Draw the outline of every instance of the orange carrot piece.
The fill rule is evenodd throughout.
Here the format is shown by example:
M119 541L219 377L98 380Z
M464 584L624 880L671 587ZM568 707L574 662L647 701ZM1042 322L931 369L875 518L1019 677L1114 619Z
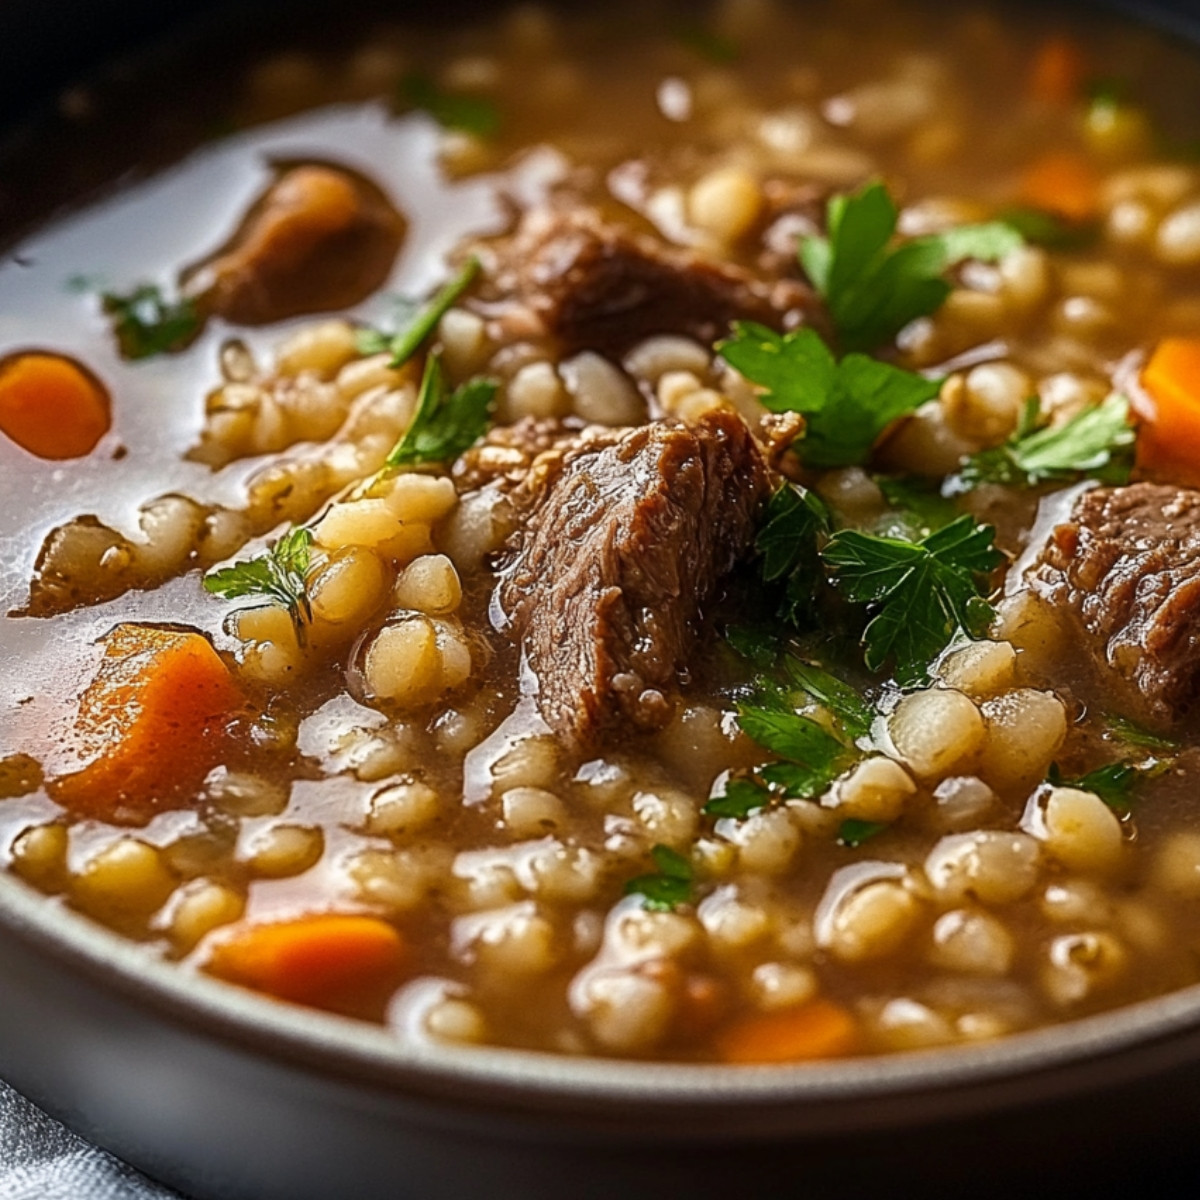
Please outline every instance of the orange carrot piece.
M193 631L123 623L104 638L104 655L96 675L82 695L67 751L82 766L51 781L47 788L62 806L81 814L112 819L139 819L187 794L220 759L231 716L244 707L244 699L231 674L207 638Z
M1048 37L1041 43L1034 57L1029 79L1029 93L1034 100L1045 105L1065 107L1081 98L1088 69L1086 58L1079 44L1069 37L1060 34Z
M1024 172L1020 181L1019 196L1021 203L1076 221L1084 222L1096 218L1099 212L1101 180L1099 173L1084 155L1068 151L1049 152L1032 162Z
M0 432L30 453L49 460L62 460L81 457L91 452L111 426L111 401L107 389L91 372L70 358L49 352L29 351L9 355L0 361Z
M849 1011L827 1000L818 998L797 1007L778 1012L747 1017L729 1027L718 1037L717 1050L722 1061L737 1064L785 1063L841 1057L853 1052L858 1040L858 1028L854 1017Z
M249 925L215 945L205 969L220 977L285 1000L322 1007L353 1001L353 996L398 982L408 957L407 946L396 928L379 918L365 915L319 914L278 922Z
M1137 464L1140 471L1179 483L1200 484L1200 337L1169 337L1158 344L1142 372L1141 383L1151 406L1147 408L1142 397L1135 398L1135 408L1142 421L1138 439Z

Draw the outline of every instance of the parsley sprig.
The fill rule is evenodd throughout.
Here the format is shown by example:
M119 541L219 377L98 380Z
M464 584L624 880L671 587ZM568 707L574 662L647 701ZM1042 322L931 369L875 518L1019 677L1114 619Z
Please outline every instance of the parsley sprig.
M761 576L766 583L784 582L784 598L780 616L797 625L811 613L821 574L818 552L820 544L832 531L831 517L822 500L813 492L797 484L786 482L771 496L754 544L761 558Z
M253 559L242 561L230 567L212 571L204 576L203 585L206 591L226 599L251 598L269 600L280 604L288 610L299 632L313 619L306 577L310 566L313 535L308 527L298 526L282 536L263 554Z
M122 356L127 359L138 360L185 349L199 334L203 327L203 319L194 301L188 298L167 299L158 285L142 284L126 295L106 292L101 295L102 309L109 318Z
M950 294L951 286L943 276L954 264L969 259L998 261L1023 244L1020 233L1002 222L965 226L893 245L900 212L884 184L873 181L854 194L834 196L827 208L827 236L811 236L802 240L799 258L813 284L825 300L844 350L868 351L889 342L911 321L935 312Z
M941 383L854 352L839 361L814 330L806 328L782 335L754 322L735 322L733 336L717 345L718 353L743 376L762 389L760 400L771 412L798 412L806 416L805 434L795 447L806 465L817 468L833 468L860 464L866 459L881 434L890 424L938 395Z
M821 555L833 574L833 583L850 602L867 606L871 617L863 633L864 661L875 672L892 659L896 681L902 686L915 685L926 680L928 666L960 629L979 634L994 614L991 605L984 599L987 578L1005 559L993 546L994 530L965 515L915 543L849 530L837 532Z
M1125 816L1132 812L1136 798L1136 793L1141 784L1159 776L1169 768L1169 763L1152 758L1140 762L1126 759L1097 768L1077 778L1065 778L1058 763L1052 763L1046 780L1053 786L1063 786L1093 792L1111 809L1120 816Z
M387 457L385 466L391 468L452 461L477 441L486 431L497 388L493 379L472 378L451 393L446 386L440 356L432 353L427 361L414 416L408 428Z
M653 911L668 912L680 905L690 903L694 887L694 870L689 860L666 845L658 844L651 849L651 857L657 870L630 880L625 884L624 891L626 895L641 894L644 908Z
M404 366L416 353L437 327L442 318L476 279L481 269L479 258L472 256L463 265L454 277L423 305L406 304L405 318L400 329L392 335L377 329L364 329L359 331L357 342L359 353L369 355L387 352L391 355L390 365L394 370Z
M967 486L989 483L1027 486L1088 476L1108 484L1127 483L1132 467L1136 434L1130 420L1130 403L1124 395L1112 394L1102 404L1086 409L1058 428L1038 426L1039 405L1036 397L1027 402L1019 427L1005 443L967 458L960 477Z

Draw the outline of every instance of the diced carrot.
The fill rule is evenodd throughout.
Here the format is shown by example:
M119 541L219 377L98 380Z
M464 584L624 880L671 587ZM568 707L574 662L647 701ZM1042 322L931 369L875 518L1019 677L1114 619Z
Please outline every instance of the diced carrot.
M827 1000L818 998L791 1009L744 1018L726 1029L718 1038L717 1047L720 1058L726 1062L740 1064L786 1063L840 1057L852 1052L858 1040L858 1031L855 1019L849 1011Z
M355 995L370 992L397 982L408 958L406 944L395 927L374 916L342 914L316 914L284 921L247 926L216 945L205 967L209 973L285 1000L322 1007L351 1003Z
M1054 151L1034 160L1023 173L1020 183L1019 196L1021 203L1076 221L1082 222L1094 219L1099 214L1101 179L1099 172L1083 154L1069 151Z
M1047 105L1066 107L1082 97L1084 81L1088 70L1086 58L1079 44L1069 37L1060 34L1048 37L1041 43L1034 57L1029 79L1029 95L1037 102Z
M72 812L109 819L137 819L178 802L220 760L231 716L244 706L244 699L231 674L207 638L194 631L123 623L104 638L104 654L95 677L83 692L68 747L69 756L83 765L50 781L50 795Z
M1200 486L1200 337L1169 337L1160 342L1142 371L1141 380L1145 395L1134 399L1135 411L1142 418L1137 447L1138 469L1152 476Z
M9 355L0 361L0 431L25 450L44 459L61 460L80 457L90 453L111 426L111 401L107 389L92 373L70 358L49 352L29 351Z

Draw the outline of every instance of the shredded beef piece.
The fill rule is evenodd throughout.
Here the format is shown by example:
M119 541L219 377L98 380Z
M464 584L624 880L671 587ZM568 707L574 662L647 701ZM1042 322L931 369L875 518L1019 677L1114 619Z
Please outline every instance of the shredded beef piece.
M623 431L588 430L569 448L541 455L516 500L527 512L526 524L500 585L499 598L539 685L538 704L548 725L571 746L585 750L619 729L653 730L667 723L673 708L670 694L695 636L705 602L753 541L757 515L770 487L767 466L747 427L736 415L714 412L693 426L664 421Z
M604 223L593 212L539 209L528 214L515 234L497 245L489 272L494 292L517 306L508 316L515 328L525 335L541 333L554 337L565 355L588 349L617 359L648 335L671 334L688 335L707 346L726 334L732 321L748 318L776 328L792 328L806 321L816 306L811 288L796 279L760 280L737 266L717 263L667 246L656 239Z
M460 493L496 483L505 488L512 488L525 483L536 459L543 453L562 448L578 440L585 426L577 420L525 417L513 425L493 425L481 440L463 454L454 466L454 478Z
M1200 493L1167 485L1140 483L1131 486L1090 490L1077 500L1069 521L1055 527L1027 579L1034 592L1072 614L1088 636L1089 649L1098 664L1112 670L1135 689L1144 715L1162 723L1180 719L1200 694Z

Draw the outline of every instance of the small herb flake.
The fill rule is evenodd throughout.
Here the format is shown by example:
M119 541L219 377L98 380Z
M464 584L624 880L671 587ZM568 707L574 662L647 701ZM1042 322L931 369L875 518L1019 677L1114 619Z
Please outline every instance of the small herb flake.
M894 476L875 476L875 482L894 512L888 519L888 524L901 527L905 536L925 537L955 520L960 514L953 499L942 494L939 483L917 477ZM886 529L876 529L877 533L886 534Z
M835 534L821 556L833 573L833 582L851 603L867 605L871 618L863 633L864 661L871 671L880 671L889 659L893 660L896 682L905 687L926 681L928 664L942 651L960 629L978 635L994 614L984 597L986 587L980 585L1005 559L993 546L994 530L966 514L916 543L849 530Z
M312 533L307 527L298 526L279 538L264 554L206 574L203 580L204 590L228 600L248 597L268 600L281 604L288 610L299 631L313 618L306 578L311 559Z
M405 299L398 305L399 329L392 335L376 329L361 329L356 343L360 354L369 355L386 352L392 354L390 365L394 370L404 366L416 353L437 327L442 318L476 279L481 269L480 259L472 255L449 282L423 305Z
M1126 760L1101 767L1077 778L1068 779L1064 777L1057 763L1052 763L1046 780L1053 786L1070 787L1094 793L1111 809L1119 815L1127 815L1132 811L1134 800L1134 791L1141 782L1155 773L1160 764L1155 763L1153 767Z
M889 828L889 823L875 822L857 819L847 819L840 825L837 836L837 843L843 847L855 849L882 833Z
M885 185L873 181L856 193L834 196L827 208L827 235L803 238L799 253L804 270L827 303L843 349L869 351L890 341L911 321L935 312L950 294L951 286L943 276L956 263L972 258L987 262L1000 260L1024 244L1019 231L1002 222L965 226L893 245L900 213Z
M1127 744L1138 748L1167 753L1177 753L1182 745L1178 741L1148 730L1126 718L1112 714L1106 714L1104 720L1114 734Z
M694 883L694 871L689 860L668 846L658 844L651 849L651 856L657 871L628 881L623 889L626 895L640 894L643 898L643 908L653 911L671 911L678 906L689 903L692 898Z
M472 446L486 431L498 384L489 379L477 378L469 380L453 392L447 391L439 355L434 354L428 358L419 394L415 414L409 427L388 456L385 466L391 468L423 464L450 462Z
M120 352L126 359L137 360L184 349L198 336L203 327L203 320L194 302L188 298L167 299L157 285L143 284L128 294L102 293L101 300L103 311L110 319Z
M837 719L850 737L854 739L866 736L869 732L874 719L874 714L871 708L856 690L819 667L792 657L789 661L789 675L803 690Z
M754 812L769 806L772 798L769 790L756 780L742 777L728 780L722 794L711 798L703 807L702 812L710 817L744 820Z
M407 107L424 111L436 120L444 129L463 132L482 138L490 138L498 132L501 123L499 109L493 100L485 97L443 90L429 75L413 71L402 79L399 89L400 100Z
M1099 405L1086 409L1058 428L1037 426L1039 406L1036 399L1029 400L1018 429L1003 445L977 453L966 460L961 473L963 483L971 487L986 483L1033 487L1041 483L1091 477L1108 484L1127 483L1132 469L1136 434L1130 420L1130 403L1124 395L1112 394Z

